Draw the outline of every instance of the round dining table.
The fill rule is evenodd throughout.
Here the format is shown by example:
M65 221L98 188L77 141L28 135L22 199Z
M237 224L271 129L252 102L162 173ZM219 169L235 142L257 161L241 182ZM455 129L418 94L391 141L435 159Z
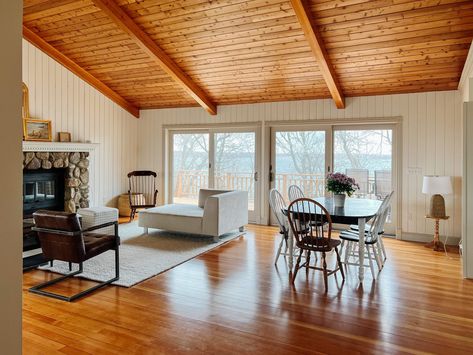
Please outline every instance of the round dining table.
M327 197L321 197L313 199L326 208L330 215L333 223L342 224L357 224L359 229L359 272L358 274L360 282L363 282L364 276L364 269L365 231L366 222L375 216L378 210L381 205L382 201L369 199L355 198L346 198L344 207L334 207L333 198ZM288 249L293 251L294 241L294 236L291 229L288 241ZM294 261L293 257L289 257L289 267L292 271ZM289 210L285 210L286 214L291 212Z

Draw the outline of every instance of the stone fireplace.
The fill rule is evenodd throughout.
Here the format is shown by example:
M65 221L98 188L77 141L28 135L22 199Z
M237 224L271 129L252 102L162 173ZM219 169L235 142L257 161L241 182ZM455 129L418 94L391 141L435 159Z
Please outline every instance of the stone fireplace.
M23 166L24 170L53 171L56 169L64 169L64 210L68 212L75 212L79 208L89 207L90 189L89 183L90 179L90 152L95 148L93 144L75 143L37 142L24 142L23 157Z

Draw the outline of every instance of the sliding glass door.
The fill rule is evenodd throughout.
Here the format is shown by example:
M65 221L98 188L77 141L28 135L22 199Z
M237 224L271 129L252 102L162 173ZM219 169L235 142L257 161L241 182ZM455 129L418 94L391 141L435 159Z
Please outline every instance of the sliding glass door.
M326 175L330 172L340 172L354 178L361 188L352 197L382 200L387 194L396 189L396 179L394 137L395 130L389 125L368 125L346 126L339 125L325 126L316 126L276 126L272 128L271 139L270 188L276 187L289 203L288 189L289 185L296 185L301 188L305 196L311 198L329 195L325 189L325 183ZM397 202L395 193L389 218L385 228L387 233L394 234L397 214Z
M214 133L215 150L214 161L214 186L218 189L243 190L248 191L249 211L255 212L255 182L257 181L256 166L256 141L255 132L224 132L224 133Z
M174 203L186 203L197 204L199 189L209 187L209 133L180 133L173 135L172 146L172 199Z
M169 169L167 202L197 204L199 189L206 188L246 190L249 197L249 221L256 222L264 221L268 206L261 203L262 195L267 202L268 191L262 191L261 186L277 188L289 202L288 189L290 185L297 185L302 189L305 196L311 197L330 196L325 189L326 176L330 172L341 172L353 177L361 187L354 195L355 198L383 199L389 192L398 188L397 164L396 126L388 124L327 125L309 124L275 123L262 134L262 128L241 127L237 128L209 128L182 130L169 130ZM395 193L389 218L386 228L387 233L395 234L397 221L397 194ZM271 159L265 163L263 174L260 160L263 155Z
M209 130L197 132L171 132L171 161L172 187L169 199L174 203L188 203L197 204L199 188L213 188L227 190L241 190L248 191L249 213L249 221L256 221L255 211L259 209L258 193L259 189L257 167L257 151L256 130L247 129Z
M354 197L382 200L393 190L394 181L393 166L393 129L390 127L382 127L378 126L370 127L357 126L349 127L334 127L333 139L334 149L333 159L334 161L334 171L342 172L355 179L361 188L354 195ZM387 223L386 228L390 233L394 233L395 229L392 223L395 219L396 211L396 203L392 203L392 208Z
M298 128L292 129L283 128L279 129L273 129L272 136L272 159L271 170L272 186L278 189L287 201L289 200L288 193L288 187L291 185L298 185L303 191L305 196L312 197L317 197L324 196L325 192L325 176L329 170L330 140L330 135L327 129L320 128L303 130Z

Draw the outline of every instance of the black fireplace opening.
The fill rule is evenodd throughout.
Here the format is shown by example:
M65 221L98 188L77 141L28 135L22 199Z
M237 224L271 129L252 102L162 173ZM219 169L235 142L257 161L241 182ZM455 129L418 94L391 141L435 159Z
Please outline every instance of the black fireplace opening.
M23 218L31 218L33 213L40 209L60 211L64 211L64 205L65 177L66 169L40 169L36 170L23 170Z
M36 233L31 229L34 225L32 216L35 211L42 209L58 211L64 211L65 183L66 169L44 169L30 170L24 169L23 175L23 252L34 251L41 247L39 239ZM47 262L40 250L40 252L35 252L29 256L23 256L23 271L32 269Z

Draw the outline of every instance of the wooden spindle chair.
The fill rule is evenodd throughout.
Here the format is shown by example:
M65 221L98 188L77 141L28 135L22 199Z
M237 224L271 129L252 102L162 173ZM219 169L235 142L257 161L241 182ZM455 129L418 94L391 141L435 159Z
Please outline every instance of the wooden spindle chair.
M284 213L287 206L285 201L283 197L277 189L271 189L269 195L269 200L271 209L275 217L278 224L280 230L281 238L275 260L276 265L280 255L287 255L289 231L289 227L287 218ZM283 253L282 248L285 243L285 249ZM293 257L292 252L289 256Z
M130 222L134 219L137 209L155 207L157 202L157 197L158 191L156 188L156 180L157 174L152 171L141 170L143 171L133 171L128 173L129 185L129 189L128 193L131 213L130 214Z
M328 276L340 271L344 281L345 278L338 249L338 247L341 243L340 240L331 238L332 226L332 221L329 213L321 204L311 199L305 198L301 198L292 202L288 207L287 212L290 226L296 240L296 245L300 250L297 260L292 281L294 283L298 270L302 267L306 267L307 273L309 268L322 271L324 276L325 292L328 292ZM335 250L337 258L337 267L333 270L327 270L326 253ZM310 265L311 252L322 254L322 268ZM306 251L306 262L301 266L301 261L304 251Z
M380 224L378 232L379 237L378 238L377 244L379 260L381 261L380 270L383 266L387 258L387 254L385 248L383 240L383 236L385 232L384 230L384 226L390 212L390 207L394 192L395 191L391 191L384 199L378 210L377 214L383 214L381 217ZM365 232L368 233L373 227L373 223L367 223L365 227ZM350 230L354 231L357 233L359 233L358 225L350 225ZM342 239L342 248L343 250L344 243Z
M304 198L305 196L303 191L299 186L295 185L290 185L288 189L288 197L290 201L291 202L297 199Z

